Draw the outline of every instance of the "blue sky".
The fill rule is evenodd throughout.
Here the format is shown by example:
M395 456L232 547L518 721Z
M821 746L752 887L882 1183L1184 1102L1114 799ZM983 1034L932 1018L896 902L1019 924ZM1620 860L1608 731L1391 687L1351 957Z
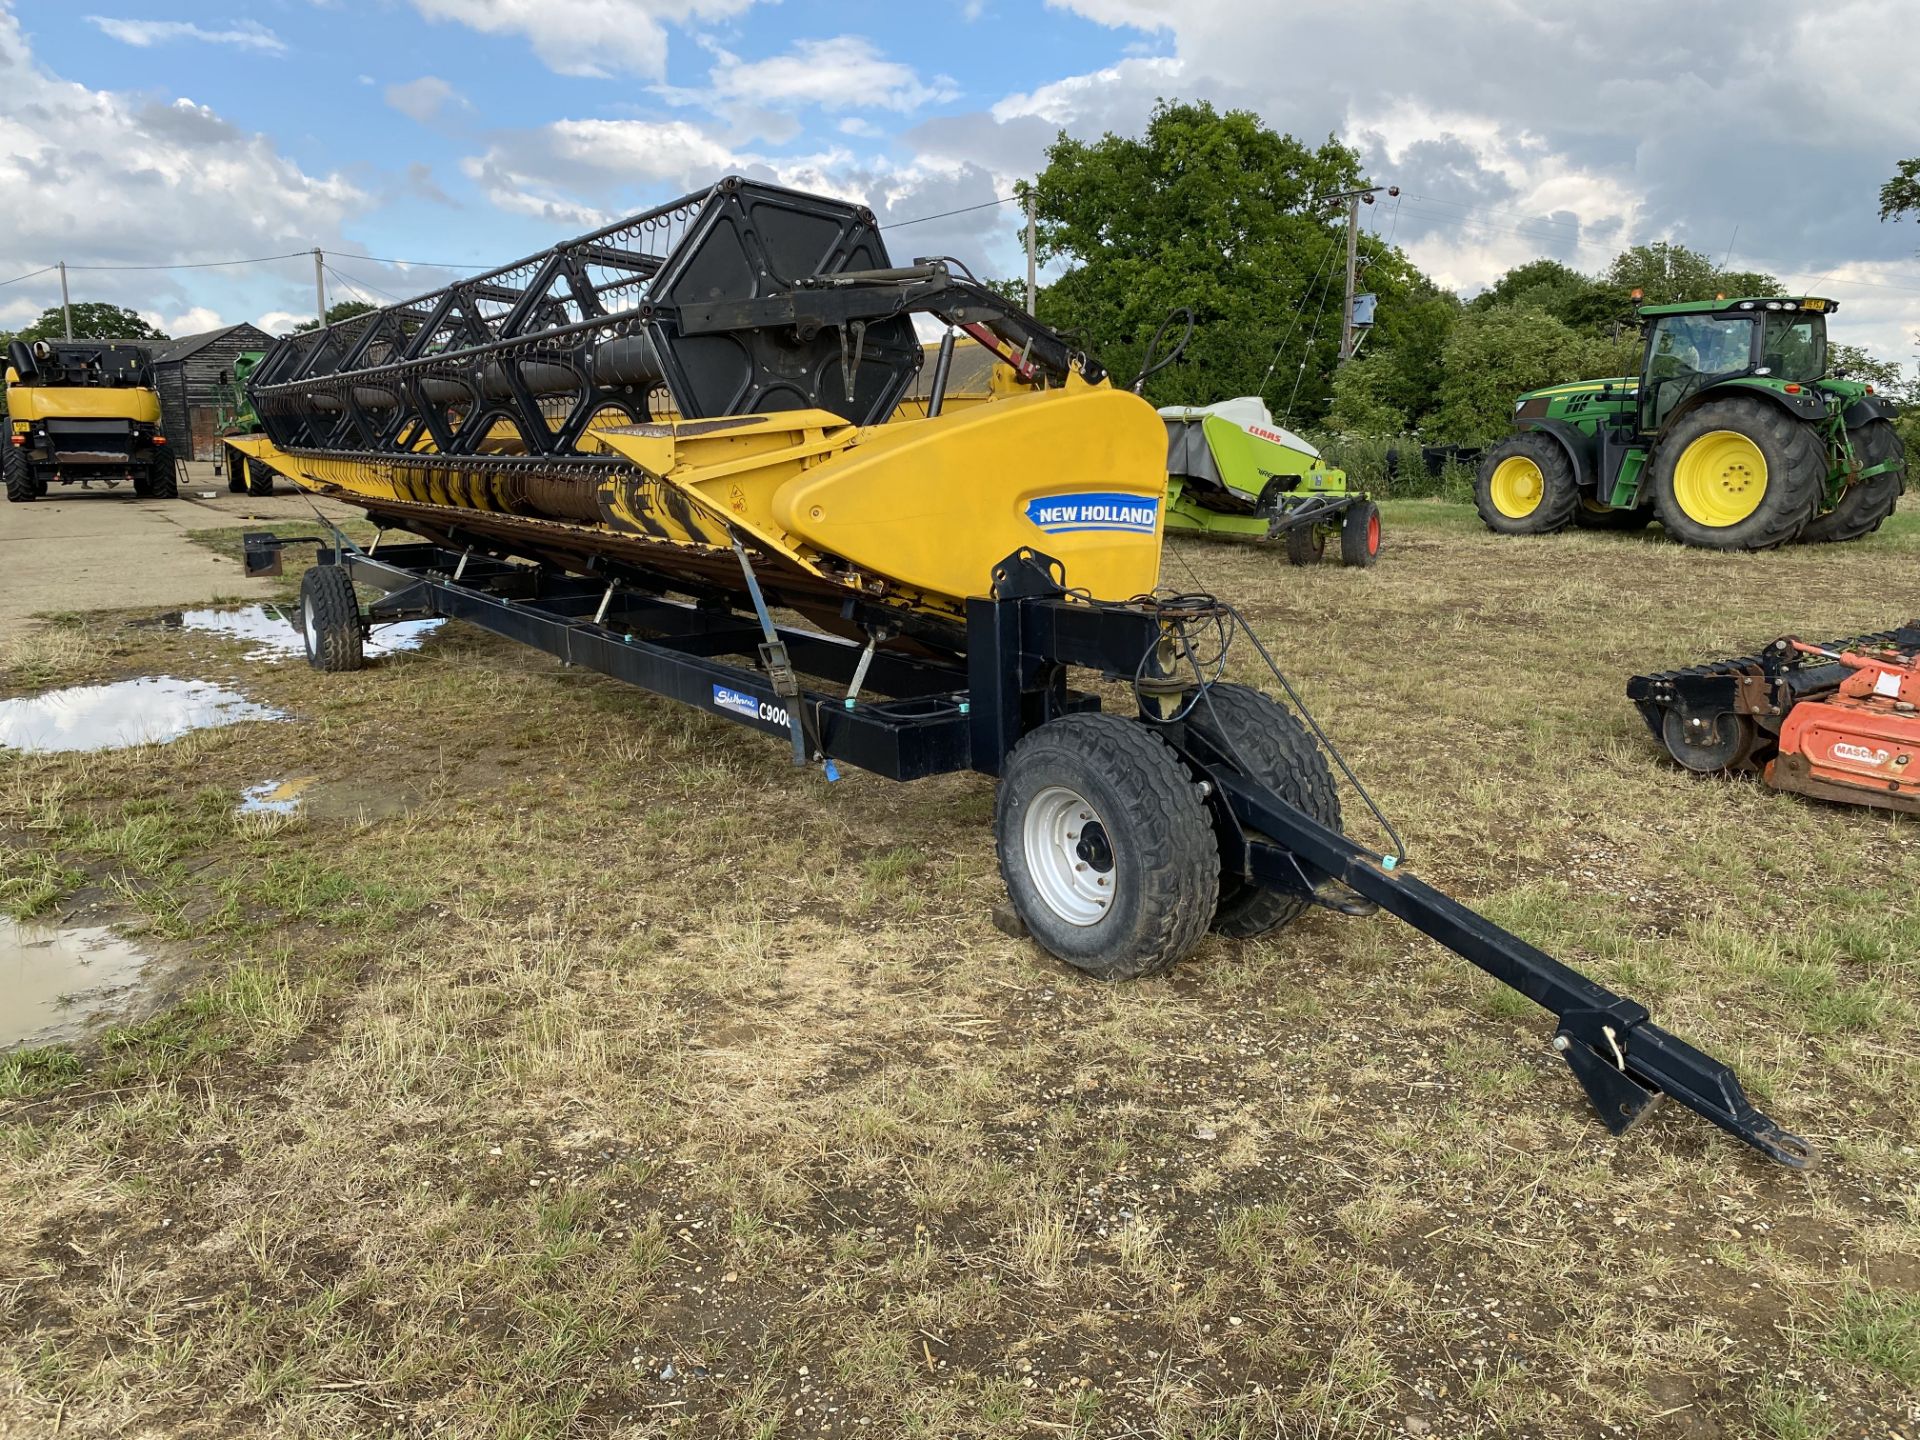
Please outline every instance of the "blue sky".
M1820 11L1775 0L1623 1L1598 31L1575 14L1507 0L1349 0L1343 4L1120 0L966 0L938 6L713 0L270 0L248 6L0 0L0 183L14 199L0 241L0 280L65 257L73 266L223 260L323 247L331 257L330 294L407 295L444 281L447 271L344 258L361 254L481 268L738 170L865 200L890 223L992 201L1038 169L1053 135L1138 131L1160 95L1244 106L1308 140L1338 133L1406 198L1372 217L1442 282L1469 292L1542 252L1591 269L1626 242L1673 238L1843 299L1835 334L1908 361L1920 322L1920 226L1880 224L1873 192L1920 138L1887 118L1920 113L1920 56L1894 0L1842 0ZM187 271L75 271L74 295L133 305L176 333L244 318L282 326L312 312L311 262ZM1014 207L998 206L895 232L897 255L951 251L991 274L1021 266ZM51 275L0 287L0 324L18 324L58 297Z

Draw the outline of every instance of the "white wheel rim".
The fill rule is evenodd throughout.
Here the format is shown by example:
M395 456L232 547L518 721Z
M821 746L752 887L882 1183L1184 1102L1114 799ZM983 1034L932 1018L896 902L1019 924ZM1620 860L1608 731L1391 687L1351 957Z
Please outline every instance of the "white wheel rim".
M303 603L303 628L309 656L317 657L321 653L313 601L309 598Z
M1116 867L1108 829L1093 805L1077 792L1062 786L1049 786L1038 793L1027 808L1021 832L1027 872L1040 899L1059 918L1078 927L1095 925L1109 913L1115 898Z

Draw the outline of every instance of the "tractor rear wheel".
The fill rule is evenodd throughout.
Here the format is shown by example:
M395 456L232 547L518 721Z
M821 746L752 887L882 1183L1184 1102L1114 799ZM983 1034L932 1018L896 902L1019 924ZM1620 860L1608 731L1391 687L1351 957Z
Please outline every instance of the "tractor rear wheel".
M9 445L4 451L0 451L0 471L4 471L4 482L7 498L11 503L23 503L37 498L43 492L34 475L31 461L22 448Z
M249 456L246 463L247 493L253 497L263 497L273 494L274 472L261 461Z
M1289 563L1298 566L1318 564L1324 556L1325 534L1314 522L1294 526L1286 532L1286 547Z
M1755 551L1774 548L1795 539L1812 519L1821 499L1827 475L1826 451L1816 430L1765 398L1735 395L1706 401L1683 416L1660 441L1651 462L1655 512L1669 536L1687 545L1710 549Z
M151 460L147 480L147 493L154 498L165 499L177 498L177 473L175 456L171 450L165 447L154 447L151 452Z
M364 664L364 634L352 580L343 567L329 564L312 566L303 577L300 592L300 620L306 658L312 668L326 672L358 671Z
M1510 435L1488 450L1477 470L1475 489L1476 510L1490 530L1509 535L1535 535L1559 532L1572 522L1581 500L1573 461L1553 438L1539 432L1520 432Z
M1874 532L1894 510L1904 488L1903 445L1891 421L1875 420L1850 433L1855 459L1863 469L1893 462L1896 467L1850 485L1832 510L1812 520L1798 538L1805 543L1845 542L1860 539Z
M1330 767L1307 729L1289 709L1257 690L1231 683L1213 684L1198 698L1187 723L1213 749L1238 764L1243 773L1265 785L1298 810L1337 832L1342 826L1341 810ZM1268 933L1294 918L1306 908L1306 901L1223 876L1211 928L1239 939Z
M1369 499L1363 499L1348 508L1342 518L1341 533L1341 564L1350 567L1371 567L1377 559L1382 537L1380 517L1377 505Z
M1040 946L1065 962L1103 979L1125 979L1155 973L1173 964L1200 940L1215 909L1219 883L1217 849L1201 789L1169 745L1139 722L1108 714L1075 714L1053 720L1032 731L1012 749L1000 781L995 804L995 836L1000 867L1014 910Z

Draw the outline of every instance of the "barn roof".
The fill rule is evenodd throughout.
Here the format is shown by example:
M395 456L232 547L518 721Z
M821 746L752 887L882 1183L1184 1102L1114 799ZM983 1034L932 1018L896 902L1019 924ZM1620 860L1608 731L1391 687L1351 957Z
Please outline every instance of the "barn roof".
M263 344L272 338L249 322L237 324L152 345L152 361L157 365L186 360L203 349L238 332L249 332L249 338L257 336Z

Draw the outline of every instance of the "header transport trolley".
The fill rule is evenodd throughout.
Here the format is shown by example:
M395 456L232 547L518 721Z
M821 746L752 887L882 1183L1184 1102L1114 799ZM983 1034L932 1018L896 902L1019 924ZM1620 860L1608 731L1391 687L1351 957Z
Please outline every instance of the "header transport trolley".
M968 769L998 778L995 834L1014 927L1066 962L1104 978L1136 977L1172 965L1209 930L1245 937L1275 930L1310 906L1397 915L1557 1016L1554 1042L1611 1130L1624 1131L1666 1093L1782 1164L1806 1165L1811 1149L1754 1108L1730 1069L1651 1023L1648 1013L1424 884L1402 862L1343 835L1329 747L1308 716L1222 676L1237 635L1270 667L1269 651L1213 597L1156 595L1167 490L1167 430L1152 406L949 259L892 266L869 210L733 177L694 195L444 289L276 343L249 378L263 437L228 441L311 492L361 507L383 532L364 552L335 534L303 579L299 618L310 663L334 672L358 667L368 626L421 615L459 619L783 740L797 764L855 765L900 781ZM956 333L986 346L1026 382L1000 398L943 409ZM915 315L946 326L923 402L900 407L923 361ZM254 573L278 573L281 540L256 533L247 550ZM1126 714L1104 709L1086 673L1127 695Z

